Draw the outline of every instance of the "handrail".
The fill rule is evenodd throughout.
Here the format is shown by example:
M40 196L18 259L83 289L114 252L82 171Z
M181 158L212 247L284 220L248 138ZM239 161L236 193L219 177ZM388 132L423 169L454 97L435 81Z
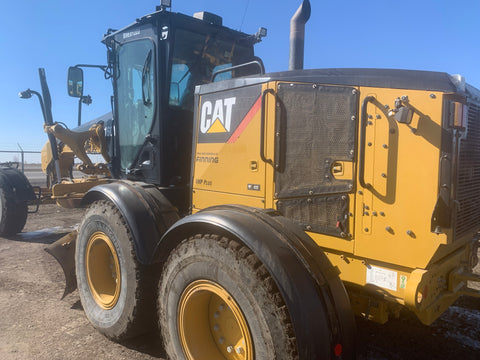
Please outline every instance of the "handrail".
M214 82L216 76L222 73L227 72L251 65L257 65L261 71L258 73L262 75L265 74L265 69L262 63L258 60L254 60L247 63L242 64L222 69L219 70L214 72L211 79L211 82Z
M358 162L359 184L364 188L371 188L371 184L365 182L365 151L366 133L367 117L368 119L367 110L367 104L376 100L374 96L368 96L364 98L362 103L361 114L360 143L359 164Z
M265 155L265 141L264 136L265 138L265 124L266 120L265 113L265 99L267 94L273 94L277 99L277 96L276 92L272 89L267 89L262 92L261 107L260 130L260 156L261 160L272 165L274 165L274 161L271 159L267 159Z

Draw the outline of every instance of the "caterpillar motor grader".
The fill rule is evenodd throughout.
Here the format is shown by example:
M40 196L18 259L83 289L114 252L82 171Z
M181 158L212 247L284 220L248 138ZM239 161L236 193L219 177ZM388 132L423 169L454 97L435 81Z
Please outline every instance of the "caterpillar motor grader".
M262 61L254 55L254 45L266 33L263 29L253 36L223 27L221 17L203 12L191 17L169 11L169 1L163 1L157 11L120 30L109 30L104 37L113 87L113 126L108 166L112 178L88 190L77 203L88 208L79 229L50 248L63 263L67 278L75 277L84 311L94 327L111 339L120 340L146 332L158 323L166 352L171 359L341 359L355 357L355 314L383 323L403 307L413 311L424 324L430 324L461 295L480 296L479 292L467 287L469 281L480 281L472 271L477 262L480 222L480 92L460 77L437 72L375 69L302 69L304 26L310 15L310 1L304 1L292 19L290 67L286 72L265 73ZM69 75L70 94L82 97L83 75L77 69Z

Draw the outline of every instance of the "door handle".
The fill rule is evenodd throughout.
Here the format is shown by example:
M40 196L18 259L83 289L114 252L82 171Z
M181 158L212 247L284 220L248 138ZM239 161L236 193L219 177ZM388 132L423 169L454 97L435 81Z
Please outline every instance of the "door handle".
M341 162L334 162L332 166L332 174L335 175L343 175L344 171L343 163Z

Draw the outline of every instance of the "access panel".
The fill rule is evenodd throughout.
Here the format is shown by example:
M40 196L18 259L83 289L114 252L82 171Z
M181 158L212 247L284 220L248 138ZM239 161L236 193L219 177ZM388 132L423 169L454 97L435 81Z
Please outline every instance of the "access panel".
M353 163L355 151L355 138L357 118L357 92L353 87L326 86L314 84L301 84L279 83L277 92L278 102L276 126L277 127L275 195L278 200L278 209L286 216L297 222L306 230L337 236L344 238L349 234L349 226L348 215L350 206L348 193L353 190Z

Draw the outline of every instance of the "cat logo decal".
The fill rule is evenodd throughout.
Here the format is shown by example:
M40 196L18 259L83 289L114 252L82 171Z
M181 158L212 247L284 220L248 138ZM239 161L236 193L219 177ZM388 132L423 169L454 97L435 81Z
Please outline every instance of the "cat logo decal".
M261 85L257 85L229 91L220 99L217 93L206 94L201 97L199 110L197 114L197 124L198 128L197 139L199 143L235 143L261 108Z
M236 102L236 97L229 98L216 100L213 105L213 101L205 101L202 106L201 113L200 131L204 134L209 133L221 133L230 132L231 127L232 109Z

